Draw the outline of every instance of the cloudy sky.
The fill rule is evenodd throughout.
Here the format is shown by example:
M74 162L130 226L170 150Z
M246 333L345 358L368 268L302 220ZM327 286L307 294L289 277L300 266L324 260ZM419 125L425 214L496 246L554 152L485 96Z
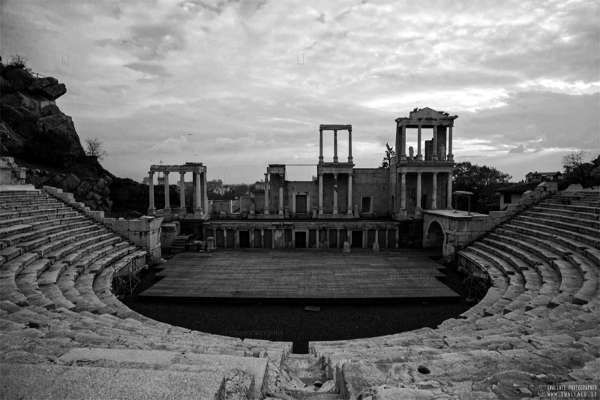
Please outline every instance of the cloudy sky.
M523 1L315 1L226 1L0 0L0 54L4 60L17 53L25 57L34 72L54 76L67 85L68 93L57 102L63 111L73 117L80 138L100 137L109 153L103 164L115 174L140 179L152 163L204 162L209 167L209 178L221 177L229 183L261 179L267 163L316 163L318 155L318 124L323 123L352 123L354 157L358 167L378 167L387 141L394 143L395 118L406 115L412 108L427 106L459 115L454 131L456 160L492 165L509 173L517 180L530 170L558 170L564 154L579 149L598 154L600 150L600 4L597 0Z

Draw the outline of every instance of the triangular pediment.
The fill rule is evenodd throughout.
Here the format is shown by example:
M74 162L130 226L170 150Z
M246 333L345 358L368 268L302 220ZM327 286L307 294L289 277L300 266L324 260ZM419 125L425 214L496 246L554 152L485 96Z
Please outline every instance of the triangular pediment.
M438 111L428 107L422 108L416 108L410 112L410 119L416 119L420 118L423 119L439 119L448 118L448 113L442 111Z

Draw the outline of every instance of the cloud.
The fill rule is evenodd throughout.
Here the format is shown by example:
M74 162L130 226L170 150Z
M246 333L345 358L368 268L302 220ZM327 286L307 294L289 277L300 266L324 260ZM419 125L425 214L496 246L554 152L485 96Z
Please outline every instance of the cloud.
M455 128L455 155L509 167L516 177L536 162L548 163L569 149L600 149L598 116L600 54L597 50L600 27L597 23L600 3L593 0L549 0L544 2L512 0L504 2L441 1L433 7L417 2L300 2L200 0L65 1L3 0L0 44L3 58L17 53L26 57L34 71L56 77L67 84L68 93L58 100L62 109L73 117L81 138L98 136L110 151L105 166L118 175L141 178L150 163L163 162L205 161L212 175L248 181L261 178L266 162L314 162L317 156L317 128L320 123L351 123L354 127L354 158L360 168L379 165L386 142L394 143L394 119L419 106L429 106L460 115Z

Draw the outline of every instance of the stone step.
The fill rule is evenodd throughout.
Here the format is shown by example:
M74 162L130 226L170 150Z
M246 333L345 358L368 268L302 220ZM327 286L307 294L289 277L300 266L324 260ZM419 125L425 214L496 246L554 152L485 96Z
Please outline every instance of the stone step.
M0 240L1 240L10 236L21 234L25 232L32 231L33 229L32 225L26 224L16 224L18 225L14 225L0 229Z
M100 243L118 243L121 239L114 234L110 233L103 233L106 230L99 230L97 231L84 232L80 237L83 236L81 240L68 244L50 252L47 256L52 259L59 259L64 258L68 255L83 249L90 245ZM99 232L102 232L100 235Z
M4 384L0 386L0 398L28 400L42 399L125 399L132 400L168 398L179 399L217 399L225 375L223 371L207 369L191 372L171 370L159 370L127 368L111 368L76 366L61 366L50 364L12 364L1 363L0 371Z
M56 207L42 208L29 210L25 209L21 209L18 211L4 212L0 212L0 220L8 219L12 219L22 217L26 217L40 215L55 215L64 212L71 211L71 209L64 205L57 205Z
M22 254L22 250L18 247L14 246L10 246L10 247L3 248L0 252L0 265L17 257Z
M39 239L51 238L53 237L60 236L63 232L80 227L93 227L88 219L76 222L72 222L67 224L59 224L18 234L5 237L3 241L10 245L14 245L23 242L27 242Z
M233 369L241 371L250 378L249 383L246 387L246 396L237 398L259 399L263 395L262 390L267 372L267 358L262 358L201 354L190 352L181 353L173 351L117 349L103 348L75 348L58 358L59 365L65 365L69 366L78 365L94 366L100 368L117 368L122 364L124 368L133 365L140 369L148 371L163 371L167 370L174 371L198 372L207 370L206 366L210 365L210 371L219 373L222 378L215 381L215 376L210 376L217 389L228 386L227 379ZM195 399L202 398L197 392Z
M600 228L600 219L583 218L576 216L572 214L568 215L564 215L559 213L555 213L548 211L535 210L531 210L521 214L529 217L545 219L550 219L565 222L571 224L583 226L593 230L597 232Z
M587 235L592 237L598 234L598 230L594 228L586 227L579 223L572 223L564 222L555 218L545 218L533 216L529 216L526 214L522 214L515 219L525 221L536 223L543 224L548 227L555 227L565 231L570 231L579 234Z
M67 237L58 239L38 247L33 250L42 256L48 256L53 253L68 247L72 246L76 243L80 243L81 245L87 240L103 240L107 238L111 235L107 230L99 226L97 229L74 234ZM64 254L68 254L67 250Z
M539 204L531 208L531 211L540 212L550 213L560 215L564 215L573 217L581 219L590 220L594 221L599 219L600 215L595 213L581 212L570 210L564 209L557 205L547 204Z
M29 303L43 307L55 306L54 304L50 299L46 297L40 289L37 282L38 277L50 264L52 261L46 258L40 258L27 266L16 276L16 284L19 289L27 298Z
M100 241L95 241L87 244L82 247L78 250L67 254L57 259L57 261L63 261L69 264L73 264L78 263L87 255L97 250L97 249L112 245L120 240L118 237L108 237L110 238Z
M580 243L580 247L591 246L596 248L600 248L600 238L589 236L579 233L554 227L528 221L525 221L517 218L510 221L510 226L518 226L526 228L532 231L542 232L548 234L552 239L559 240L563 243L567 243L567 241ZM562 240L566 238L566 241Z
M567 204L563 203L558 200L547 200L542 203L545 207L546 205L554 207L559 207L566 210L570 210L578 212L590 213L595 214L600 214L600 208L596 206L579 205Z

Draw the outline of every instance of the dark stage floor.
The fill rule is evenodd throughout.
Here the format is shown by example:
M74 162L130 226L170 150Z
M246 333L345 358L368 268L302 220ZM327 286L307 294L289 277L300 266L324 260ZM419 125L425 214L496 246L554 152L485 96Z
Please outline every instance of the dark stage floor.
M338 250L298 250L272 251L258 250L219 251L212 253L184 253L177 255L161 266L164 270L158 275L165 277L141 293L140 297L167 298L290 299L434 299L457 299L459 295L436 278L444 275L438 270L441 266L431 259L429 253L417 250L383 251L377 254L366 250L343 254Z

